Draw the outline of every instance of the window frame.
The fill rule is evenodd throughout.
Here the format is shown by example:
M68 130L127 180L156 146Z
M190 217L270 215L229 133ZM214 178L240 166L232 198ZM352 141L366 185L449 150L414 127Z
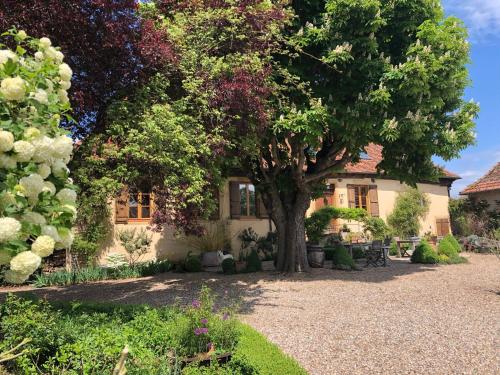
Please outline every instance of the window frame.
M369 215L371 215L370 202L370 186L368 185L351 185L354 190L354 208L358 208L366 209L366 210ZM363 194L362 196L361 192L363 188L366 189L365 202L366 200L366 208L362 207L362 200ZM359 207L357 204L357 200L359 201L360 205Z
M250 218L252 219L257 217L257 196L255 187L251 182L239 181L238 183L239 187L240 197L240 218L244 219L246 218ZM242 214L241 208L241 186L245 184L246 208L246 214ZM254 200L254 215L250 214L251 209L250 198L250 191L249 186L253 186Z
M145 192L139 191L141 192L131 193L129 192L127 196L127 208L128 222L133 223L139 223L150 222L154 211L154 197L152 192ZM134 218L130 217L130 195L137 195L137 210L137 216L139 217ZM142 195L149 195L149 205L146 206L142 204ZM142 208L149 208L149 217L142 217Z

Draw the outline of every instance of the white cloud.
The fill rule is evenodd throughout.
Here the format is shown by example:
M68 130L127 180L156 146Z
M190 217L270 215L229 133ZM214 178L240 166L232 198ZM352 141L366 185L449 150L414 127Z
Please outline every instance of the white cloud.
M500 0L444 0L443 3L445 11L447 15L454 15L464 20L469 30L470 35L472 40L483 40L490 36L497 36L500 31Z

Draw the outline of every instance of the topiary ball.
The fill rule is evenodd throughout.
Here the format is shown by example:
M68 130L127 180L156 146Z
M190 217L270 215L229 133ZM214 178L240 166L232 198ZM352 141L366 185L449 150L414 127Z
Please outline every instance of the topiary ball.
M438 254L435 252L427 241L423 240L416 248L413 252L411 258L411 262L413 263L434 264L438 263L439 259L438 258Z
M262 264L260 259L256 250L252 250L248 256L247 259L247 264L246 271L249 272L254 272L261 271L262 269Z
M225 259L224 259L221 265L224 274L235 274L236 272L236 264L234 260L235 259L229 258Z
M351 268L355 268L355 263L353 259L350 255L345 247L341 245L337 245L339 246L336 246L334 251L332 255L332 261L335 266L347 266Z
M200 259L198 256L188 255L185 260L184 263L184 270L187 272L198 272L202 271L202 264Z
M448 257L456 257L458 254L458 252L452 241L448 240L450 239L446 237L439 242L438 249L438 254L440 255L444 255Z

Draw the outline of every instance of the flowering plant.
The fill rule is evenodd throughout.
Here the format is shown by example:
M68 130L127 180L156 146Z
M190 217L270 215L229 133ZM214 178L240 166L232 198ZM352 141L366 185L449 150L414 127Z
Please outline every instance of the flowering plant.
M72 225L76 215L76 189L68 175L69 171L67 166L73 150L73 141L59 126L62 116L71 119L68 114L70 107L67 91L71 85L71 68L63 62L64 56L47 38L36 39L30 37L23 31L11 29L0 36L12 39L13 51L0 41L0 265L6 265L9 269L3 276L8 283L22 283L41 265L41 258L50 255L56 249L70 248L73 240Z
M223 308L217 309L215 305L215 296L211 290L204 285L201 290L198 298L193 300L189 306L185 308L185 314L180 315L179 320L176 324L178 335L179 347L185 351L184 355L192 356L201 353L205 353L211 350L217 353L231 351L234 347L237 341L238 337L235 315L235 306L230 306L228 301L222 301Z

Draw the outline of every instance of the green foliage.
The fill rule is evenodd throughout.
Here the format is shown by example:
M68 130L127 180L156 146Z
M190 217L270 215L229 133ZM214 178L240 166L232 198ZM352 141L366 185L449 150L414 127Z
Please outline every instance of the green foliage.
M94 242L88 241L84 239L79 235L76 235L72 246L71 251L73 254L77 254L82 257L88 262L92 261L97 255L99 249L98 245Z
M396 256L398 254L398 250L396 241L391 241L391 243L389 249L389 255L394 256Z
M484 237L495 238L495 233L500 227L500 212L489 205L487 201L467 198L465 199L450 199L449 204L449 209L451 222L452 232L456 235L464 236L475 235Z
M224 274L235 274L236 272L236 265L234 259L230 258L226 258L228 259L224 259L221 265Z
M438 254L433 250L431 246L427 241L423 240L419 245L417 245L411 256L411 262L414 263L433 264L438 263L439 259L438 258Z
M426 195L416 189L412 189L402 193L397 197L394 209L388 217L388 222L393 232L399 236L406 238L412 236L418 235L420 230L420 220L424 218L428 211L430 202Z
M133 278L149 276L170 271L172 268L172 263L167 260L161 261L152 261L144 263L138 263L131 266L127 265L115 268L91 267L83 268L73 271L68 271L64 270L51 273L42 273L35 276L34 285L37 287L43 287L57 285L68 285L112 279L118 279Z
M183 311L183 315L176 319L176 331L174 335L174 340L179 344L179 354L187 356L192 356L209 350L209 343L215 346L216 350L222 352L233 351L239 337L236 326L237 322L235 318L234 306L225 308L215 312L215 296L208 287L203 286L198 298L192 301L191 305Z
M187 246L198 253L206 252L219 251L230 248L230 241L228 237L228 229L226 223L218 222L213 223L208 223L204 225L204 233L198 236L187 236L185 239Z
M257 272L262 270L262 263L256 250L254 249L253 249L246 258L247 264L245 271L248 272Z
M128 260L130 265L134 265L139 259L149 251L150 246L152 242L152 235L148 234L147 230L141 228L138 234L135 228L133 229L129 229L117 230L116 236L117 238L125 249L128 255Z
M365 234L369 233L372 239L377 240L382 240L386 238L389 234L390 230L383 219L379 217L366 216L363 220L363 231Z
M339 208L331 206L326 206L312 213L309 217L305 219L305 226L307 237L311 243L318 243L321 239L331 220L339 218L347 220L352 220L361 221L367 216L367 212L363 209L355 208Z
M332 256L332 260L334 265L336 266L353 268L355 267L355 263L353 259L345 247L341 245L337 245L334 249Z
M365 257L365 253L361 247L354 246L352 249L352 255L353 259L360 259Z
M202 265L201 259L198 255L194 255L189 252L185 259L183 263L183 267L184 271L189 272L201 272L203 268Z
M448 257L454 257L458 256L457 245L456 247L457 244L459 249L459 247L458 243L456 244L450 239L451 238L447 236L441 240L438 245L438 254L447 256Z

